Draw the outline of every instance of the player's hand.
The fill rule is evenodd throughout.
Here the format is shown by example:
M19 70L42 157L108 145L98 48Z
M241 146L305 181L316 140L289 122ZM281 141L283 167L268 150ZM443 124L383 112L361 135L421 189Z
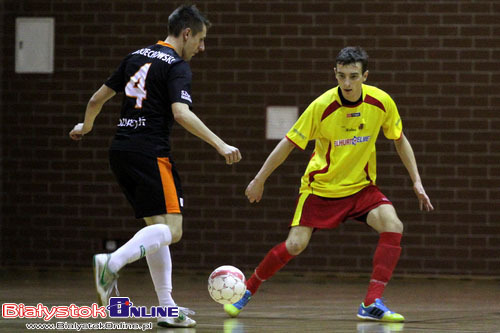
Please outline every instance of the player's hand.
M414 191L419 201L419 206L420 210L430 211L434 210L434 208L430 201L430 200L425 191L422 184L419 182L415 182L413 186Z
M245 191L245 194L250 202L251 203L255 202L259 203L261 199L263 194L264 188L264 183L255 178L249 183Z
M89 130L84 130L83 125L84 127L84 123L79 123L74 126L74 127L70 132L69 134L70 138L76 141L81 140L85 134L86 134L91 131Z
M227 164L231 165L231 164L239 162L242 158L241 154L238 148L225 144L222 149L219 150L219 152L225 159Z

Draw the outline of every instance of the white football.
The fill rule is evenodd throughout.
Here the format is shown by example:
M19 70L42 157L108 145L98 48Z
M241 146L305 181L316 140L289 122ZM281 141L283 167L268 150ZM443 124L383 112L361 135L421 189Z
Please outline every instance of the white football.
M231 304L240 300L243 296L246 290L246 280L244 274L236 267L228 265L217 267L210 275L208 281L208 290L211 297L217 302L221 304Z

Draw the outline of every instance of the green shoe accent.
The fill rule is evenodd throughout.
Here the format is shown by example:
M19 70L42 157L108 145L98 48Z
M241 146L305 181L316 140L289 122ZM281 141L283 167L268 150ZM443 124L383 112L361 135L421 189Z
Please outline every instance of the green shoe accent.
M190 318L188 315L194 315L195 312L187 308L182 307L178 307L179 309L179 313L178 317L174 318L160 317L157 320L157 325L161 327L165 327L172 328L179 327L190 328L196 326L196 321Z
M111 255L109 254L98 254L93 256L93 269L94 273L95 285L97 293L97 301L98 305L102 306L106 306L114 288L118 296L119 294L117 287L117 281L118 275L111 272L108 268L108 263L110 259Z
M241 311L241 310L236 308L233 304L224 304L224 309L227 314L231 317L237 317Z
M252 296L251 292L248 290L246 290L242 298L238 301L232 304L224 304L224 309L227 314L231 317L237 317L242 310L248 303L250 300Z
M380 321L383 322L401 322L405 321L405 317L398 313L386 313L382 318Z

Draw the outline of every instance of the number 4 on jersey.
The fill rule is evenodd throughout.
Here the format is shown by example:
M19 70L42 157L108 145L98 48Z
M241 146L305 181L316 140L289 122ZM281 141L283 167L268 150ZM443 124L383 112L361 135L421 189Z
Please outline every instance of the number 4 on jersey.
M142 108L142 102L145 98L146 100L147 92L145 88L146 77L150 68L151 63L146 63L131 77L125 88L125 92L127 96L136 99L136 103L135 108L138 109Z

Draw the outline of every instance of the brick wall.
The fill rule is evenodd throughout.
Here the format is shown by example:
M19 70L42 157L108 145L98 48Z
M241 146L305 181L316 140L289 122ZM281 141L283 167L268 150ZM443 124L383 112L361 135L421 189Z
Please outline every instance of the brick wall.
M2 195L0 202L2 202L0 205L0 212L2 218L0 221L0 235L2 231L3 210L4 189L3 186L3 167L4 163L3 144L3 127L0 133L0 173L1 177L0 186L0 192ZM0 40L3 42L0 42L0 46L4 45L3 44L4 36L4 15L2 14L0 17L0 25L3 29L0 29ZM0 85L0 113L4 114L3 113L4 108L3 103L3 81ZM0 1L0 12L4 13L4 3ZM3 64L3 48L0 52L0 64ZM3 256L3 246L0 245L0 263ZM0 66L0 77L3 78L3 67L5 66Z
M244 159L236 166L226 166L213 149L176 126L173 138L174 156L180 171L186 199L183 241L171 247L176 268L209 268L231 263L249 272L275 243L284 240L293 210L297 188L313 145L304 153L295 151L268 181L263 201L257 205L249 205L242 192L277 142L264 140L266 105L297 105L302 110L316 97L335 84L332 72L337 51L347 45L362 45L371 55L369 82L392 94L403 118L406 134L412 143L426 188L437 211L430 214L420 213L407 174L390 142L382 138L378 141L379 186L391 198L405 226L404 246L397 274L435 274L500 275L500 208L500 129L499 96L495 83L499 82L500 34L500 4L496 1L221 1L211 0L198 5L214 24L208 35L206 52L192 59L194 110L213 131L241 149ZM80 143L71 142L66 135L76 121L81 121L87 100L128 52L165 38L168 13L179 4L165 1L80 1L8 0L3 2L2 97L2 194L1 249L3 266L63 267L88 265L91 254L102 251L104 239L126 240L144 224L136 219L110 174L106 152L119 114L120 97L105 106L93 132ZM316 232L308 249L285 269L337 272L369 272L377 234L356 222L349 222L337 230ZM14 22L16 16L53 16L56 21L55 73L50 75L14 74Z

